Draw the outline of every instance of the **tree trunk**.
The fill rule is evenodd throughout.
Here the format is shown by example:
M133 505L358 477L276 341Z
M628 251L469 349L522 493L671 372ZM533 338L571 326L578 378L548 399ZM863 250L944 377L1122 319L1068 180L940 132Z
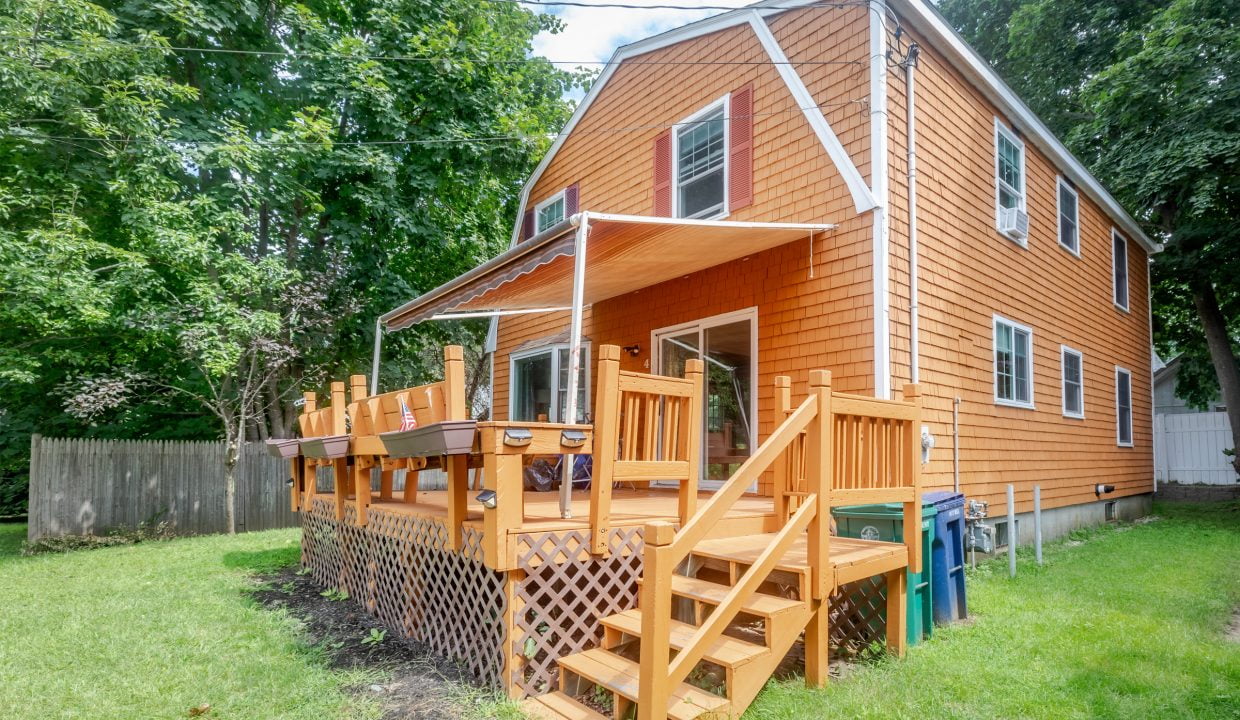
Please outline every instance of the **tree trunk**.
M1194 279L1190 285L1194 301L1205 335L1208 349L1215 370L1231 428L1233 449L1240 451L1240 366L1231 345L1230 335L1213 286L1208 280ZM1240 452L1232 456L1233 467L1240 476Z
M237 427L228 429L226 441L227 445L225 464L225 507L227 532L231 535L236 533L236 468L238 463L241 444L244 440L246 427L246 412L240 412L237 421Z

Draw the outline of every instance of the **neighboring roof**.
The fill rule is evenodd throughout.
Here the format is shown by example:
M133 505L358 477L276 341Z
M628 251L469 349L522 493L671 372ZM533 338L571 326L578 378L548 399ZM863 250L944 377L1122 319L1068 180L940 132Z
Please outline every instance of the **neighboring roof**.
M1050 158L1064 175L1111 216L1120 230L1137 240L1149 253L1159 252L1162 247L1147 236L1140 226L1090 172L1085 168L981 57L964 40L931 5L923 0L888 0L889 5L969 80L1021 130L1025 137ZM755 12L767 16L813 4L821 0L763 0L754 4L686 25L618 48L521 191L521 207L512 235L514 245L519 237L521 220L530 192L567 138L611 77L619 63L625 59L704 35L751 22Z
M420 297L381 316L380 321L390 330L400 329L445 312L537 311L561 307L572 298L577 228L584 220L589 228L585 257L584 301L587 305L648 287L836 228L830 224L740 222L719 220L695 220L582 212Z

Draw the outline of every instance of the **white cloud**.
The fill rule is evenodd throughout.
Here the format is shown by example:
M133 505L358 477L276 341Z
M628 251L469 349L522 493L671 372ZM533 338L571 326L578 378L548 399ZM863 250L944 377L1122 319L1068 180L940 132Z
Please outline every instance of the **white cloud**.
M542 33L534 40L534 53L554 61L605 62L618 46L632 42L723 12L719 9L701 10L640 9L601 7L561 7L554 12L564 21L565 28L558 34ZM753 0L623 0L627 4L654 5L662 4L685 5L702 4L739 7L750 4Z

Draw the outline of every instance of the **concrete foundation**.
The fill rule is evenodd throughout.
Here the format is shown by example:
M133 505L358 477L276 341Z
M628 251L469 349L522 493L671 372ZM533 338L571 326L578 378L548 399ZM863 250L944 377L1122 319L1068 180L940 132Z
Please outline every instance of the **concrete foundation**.
M1068 534L1074 530L1101 525L1112 520L1132 521L1151 513L1153 493L1110 499L1103 498L1097 501L1052 509L1042 509L1042 535L1044 545ZM1031 545L1034 540L1033 512L1016 514L1017 538L1018 545ZM996 514L996 505L991 505L991 516L985 521L996 528L996 547L1006 547L1007 529L1007 519L1005 514Z

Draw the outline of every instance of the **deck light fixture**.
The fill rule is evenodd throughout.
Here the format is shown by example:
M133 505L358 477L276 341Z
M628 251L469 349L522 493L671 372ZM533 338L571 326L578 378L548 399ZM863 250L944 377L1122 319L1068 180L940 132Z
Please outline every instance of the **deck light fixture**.
M585 443L587 438L584 432L580 430L572 430L566 429L561 431L560 443L562 447L573 448L581 448Z
M497 495L495 491L487 489L478 494L475 499L486 509L495 509L497 506Z
M640 354L641 349L640 344L635 344L631 345L625 346L621 349L631 356L635 357Z
M532 441L532 434L530 430L526 428L506 428L503 441L506 446L515 447L523 447L529 445Z

